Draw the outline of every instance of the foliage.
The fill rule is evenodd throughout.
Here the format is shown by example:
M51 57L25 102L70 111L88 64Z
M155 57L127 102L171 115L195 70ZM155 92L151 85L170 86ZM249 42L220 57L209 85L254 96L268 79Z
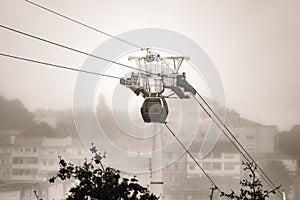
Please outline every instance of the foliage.
M0 97L0 129L24 129L34 124L33 114L26 109L22 103L18 100L8 100L1 96Z
M39 198L39 196L37 192L38 191L33 191L34 195L36 200L44 200L41 198Z
M297 159L298 163L300 163L300 153L299 155L300 147L299 143L300 137L300 125L296 125L288 132L281 132L279 135L279 150L282 154L283 153L287 154L296 159Z
M67 163L65 160L60 157L59 165L60 167L57 175L49 179L49 183L54 183L57 178L61 179L63 181L71 179L77 180L78 184L77 184L69 190L70 194L68 195L67 200L112 200L158 200L158 197L150 193L148 189L140 185L135 177L129 179L125 178L121 179L120 171L109 167L104 167L101 161L106 155L101 155L92 143L91 151L93 155L93 158L89 160L87 158L81 166L75 166L71 163Z
M26 136L52 136L56 133L54 129L50 127L47 123L43 122L38 123L34 119L34 115L33 113L28 111L25 107L20 100L8 100L1 96L0 97L0 129L4 130L9 129L14 129L21 130L21 135Z
M271 190L263 190L263 186L261 180L257 177L256 173L257 167L253 162L243 162L242 165L244 165L244 171L250 171L249 176L250 180L247 179L241 180L240 184L241 186L240 193L238 194L235 193L237 192L231 191L232 192L227 194L223 192L222 191L221 196L225 196L229 199L234 200L264 200L268 198L269 198L270 194L275 194L276 190L280 190L278 189L282 186L279 186Z
M272 182L273 180L274 184L281 184L283 189L288 192L291 190L291 186L294 184L292 179L288 172L288 171L285 165L280 161L274 160L270 160L272 161L267 162L267 164L264 168L264 171L267 171L271 178L272 176Z
M40 123L35 123L31 126L27 128L23 131L20 133L24 136L54 136L56 133L55 129L54 129L51 127L45 122L38 122Z

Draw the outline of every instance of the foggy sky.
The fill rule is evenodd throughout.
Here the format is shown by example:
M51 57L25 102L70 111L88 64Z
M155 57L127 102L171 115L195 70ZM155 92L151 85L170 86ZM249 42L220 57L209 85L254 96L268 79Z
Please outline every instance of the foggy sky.
M126 31L142 28L162 28L176 31L189 37L204 48L215 64L223 82L228 107L237 111L244 117L266 124L277 125L281 129L288 129L295 123L300 123L300 81L299 77L300 67L300 1L292 0L234 0L220 1L216 0L198 1L151 0L106 1L98 0L88 1L56 0L46 1L36 0L36 2L112 34L116 35ZM59 70L0 57L0 94L8 98L19 98L31 110L38 108L47 108L60 109L72 106L73 91L77 73ZM0 4L0 24L8 26L89 52L93 51L102 42L108 39L107 37L86 29L35 7L21 0L2 0ZM0 53L7 53L79 68L87 57L65 50L27 38L0 28Z

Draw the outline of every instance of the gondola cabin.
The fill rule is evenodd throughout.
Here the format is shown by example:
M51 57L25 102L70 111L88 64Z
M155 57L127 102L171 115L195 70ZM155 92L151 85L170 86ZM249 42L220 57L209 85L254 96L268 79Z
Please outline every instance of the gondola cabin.
M121 84L130 89L137 95L141 95L145 99L141 108L142 117L145 123L165 123L165 121L169 112L166 100L170 95L164 96L165 91L172 91L174 95L181 99L186 99L190 98L190 93L194 95L196 94L196 90L186 81L186 73L179 73L179 69L183 61L189 59L189 57L179 56L172 56L162 57L160 54L153 52L146 48L147 54L144 56L129 56L127 60L134 60L138 69L128 73L120 81Z
M141 108L141 114L143 119L145 123L164 123L168 115L168 111L169 112L167 103L165 99L161 97L146 97Z

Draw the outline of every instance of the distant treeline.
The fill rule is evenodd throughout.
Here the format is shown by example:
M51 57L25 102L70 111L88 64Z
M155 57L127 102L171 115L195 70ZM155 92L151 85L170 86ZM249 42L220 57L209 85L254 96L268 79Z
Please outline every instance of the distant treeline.
M34 125L35 125L33 113L29 112L19 100L8 100L1 96L0 97L0 128L1 130L14 129L26 129Z
M4 97L0 96L0 130L19 130L21 131L20 135L35 136L61 136L66 135L65 132L61 132L59 131L55 128L50 127L47 123L43 122L38 122L34 120L34 115L33 113L28 111L22 103L21 101L16 99L12 100L5 99ZM60 127L61 129L61 124Z
M279 150L282 154L283 153L287 154L296 159L297 159L298 163L298 169L300 165L300 144L299 146L300 138L300 125L296 125L289 131L285 131L280 133L279 138Z
M56 111L59 119L55 128L50 127L47 123L43 122L38 122L34 120L34 113L28 111L25 107L20 100L10 100L3 98L5 97L0 96L0 130L13 130L11 129L21 130L21 135L36 136L49 136L58 137L73 136L77 136L77 134L74 122L72 115L72 112L64 113L60 111ZM300 125L296 125L289 131L285 131L280 133L278 138L279 146L279 152L287 154L294 158L298 160L298 167L300 164L300 147L299 143L300 139ZM97 109L97 114L99 119L106 122L102 126L102 128L110 129L113 132L118 132L117 127L114 127L112 122L113 118L111 112L108 108L104 99L101 95ZM118 115L122 115L121 111Z

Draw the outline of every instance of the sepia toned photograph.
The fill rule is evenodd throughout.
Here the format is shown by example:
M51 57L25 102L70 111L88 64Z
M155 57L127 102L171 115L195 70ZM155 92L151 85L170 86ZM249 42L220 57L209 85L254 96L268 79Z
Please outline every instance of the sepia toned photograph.
M300 20L300 0L237 0L219 1L215 0L159 1L134 0L122 1L92 0L88 1L56 0L1 0L0 5L0 200L296 200L300 198Z

